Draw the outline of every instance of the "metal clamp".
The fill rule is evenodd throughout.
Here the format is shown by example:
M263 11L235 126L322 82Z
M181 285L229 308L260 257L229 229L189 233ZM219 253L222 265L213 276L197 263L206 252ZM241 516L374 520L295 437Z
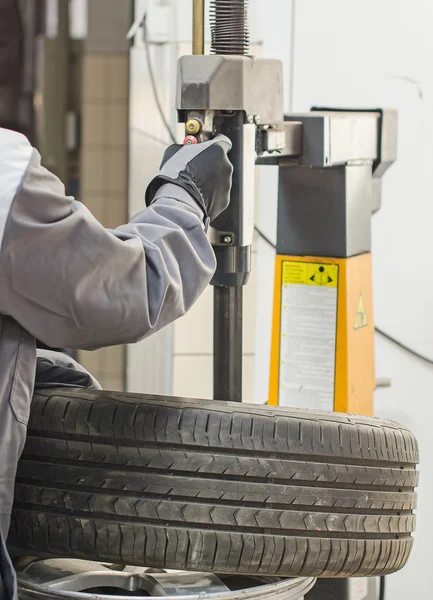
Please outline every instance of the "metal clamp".
M179 65L177 95L177 105L180 121L185 121L184 113L192 110L241 111L245 112L247 124L249 116L253 124L277 125L283 122L283 74L281 61L276 60L234 55L230 56L214 55L216 56L185 56L180 58Z

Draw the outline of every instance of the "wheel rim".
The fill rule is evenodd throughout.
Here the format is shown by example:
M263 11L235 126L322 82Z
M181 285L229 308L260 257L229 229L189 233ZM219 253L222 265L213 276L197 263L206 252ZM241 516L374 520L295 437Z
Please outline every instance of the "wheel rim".
M252 600L262 598L269 600L300 600L313 586L316 581L312 578L281 579L273 577L218 576L214 574L163 570L115 565L75 559L50 559L46 560L30 559L17 565L18 588L22 598L36 597L63 600L129 600L133 598L140 600L151 597L155 600L228 600Z

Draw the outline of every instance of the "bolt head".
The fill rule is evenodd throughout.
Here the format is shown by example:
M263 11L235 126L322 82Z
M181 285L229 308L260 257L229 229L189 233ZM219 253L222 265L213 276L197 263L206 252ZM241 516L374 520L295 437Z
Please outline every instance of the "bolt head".
M248 115L247 117L247 121L249 124L253 124L254 122L254 116L252 115Z
M187 136L184 140L184 145L190 145L197 144L198 142L197 138L191 135L189 136Z
M253 119L255 124L258 125L260 122L260 115L254 115Z
M231 236L225 236L223 239L224 243L228 244L232 242Z
M201 129L201 123L196 119L191 119L187 121L186 126L186 130L187 132L195 135L199 133Z

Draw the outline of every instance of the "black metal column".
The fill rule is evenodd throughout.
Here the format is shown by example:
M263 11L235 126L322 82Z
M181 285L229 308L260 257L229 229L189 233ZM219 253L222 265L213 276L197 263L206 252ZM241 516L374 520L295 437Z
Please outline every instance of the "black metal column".
M217 262L216 272L211 283L215 286L214 297L214 399L237 402L242 402L242 363L243 287L248 281L251 265L251 246L240 246L243 233L243 198L244 194L242 165L243 157L243 114L239 112L225 119L220 130L231 139L233 145L229 157L234 167L230 207L211 224L222 234L220 244L214 246ZM225 244L224 239L229 240Z
M230 207L211 224L219 233L219 240L214 247L217 260L217 267L215 275L211 283L214 287L214 398L218 400L242 402L243 285L247 283L250 270L251 246L244 245L244 196L245 192L243 177L244 139L244 111L235 111L219 117L217 130L230 138L233 146L229 156L234 168ZM247 54L249 41L247 19L248 0L212 0L210 10L212 37L212 52L216 54Z
M222 287L216 286L214 291L214 399L242 402L242 314L243 286Z

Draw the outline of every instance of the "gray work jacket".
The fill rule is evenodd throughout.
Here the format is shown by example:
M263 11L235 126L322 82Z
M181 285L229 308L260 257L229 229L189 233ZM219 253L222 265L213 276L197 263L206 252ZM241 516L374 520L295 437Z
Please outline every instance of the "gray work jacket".
M63 186L57 178L40 165L40 155L21 134L0 128L0 600L11 600L16 595L14 578L4 545L9 526L17 462L23 449L35 374L36 352L35 337L49 346L88 349L138 341L184 314L198 298L212 277L215 267L215 257L204 230L203 213L186 191L172 184L165 185L158 192L152 205L133 218L129 224L110 230L104 229L84 205L65 195Z

